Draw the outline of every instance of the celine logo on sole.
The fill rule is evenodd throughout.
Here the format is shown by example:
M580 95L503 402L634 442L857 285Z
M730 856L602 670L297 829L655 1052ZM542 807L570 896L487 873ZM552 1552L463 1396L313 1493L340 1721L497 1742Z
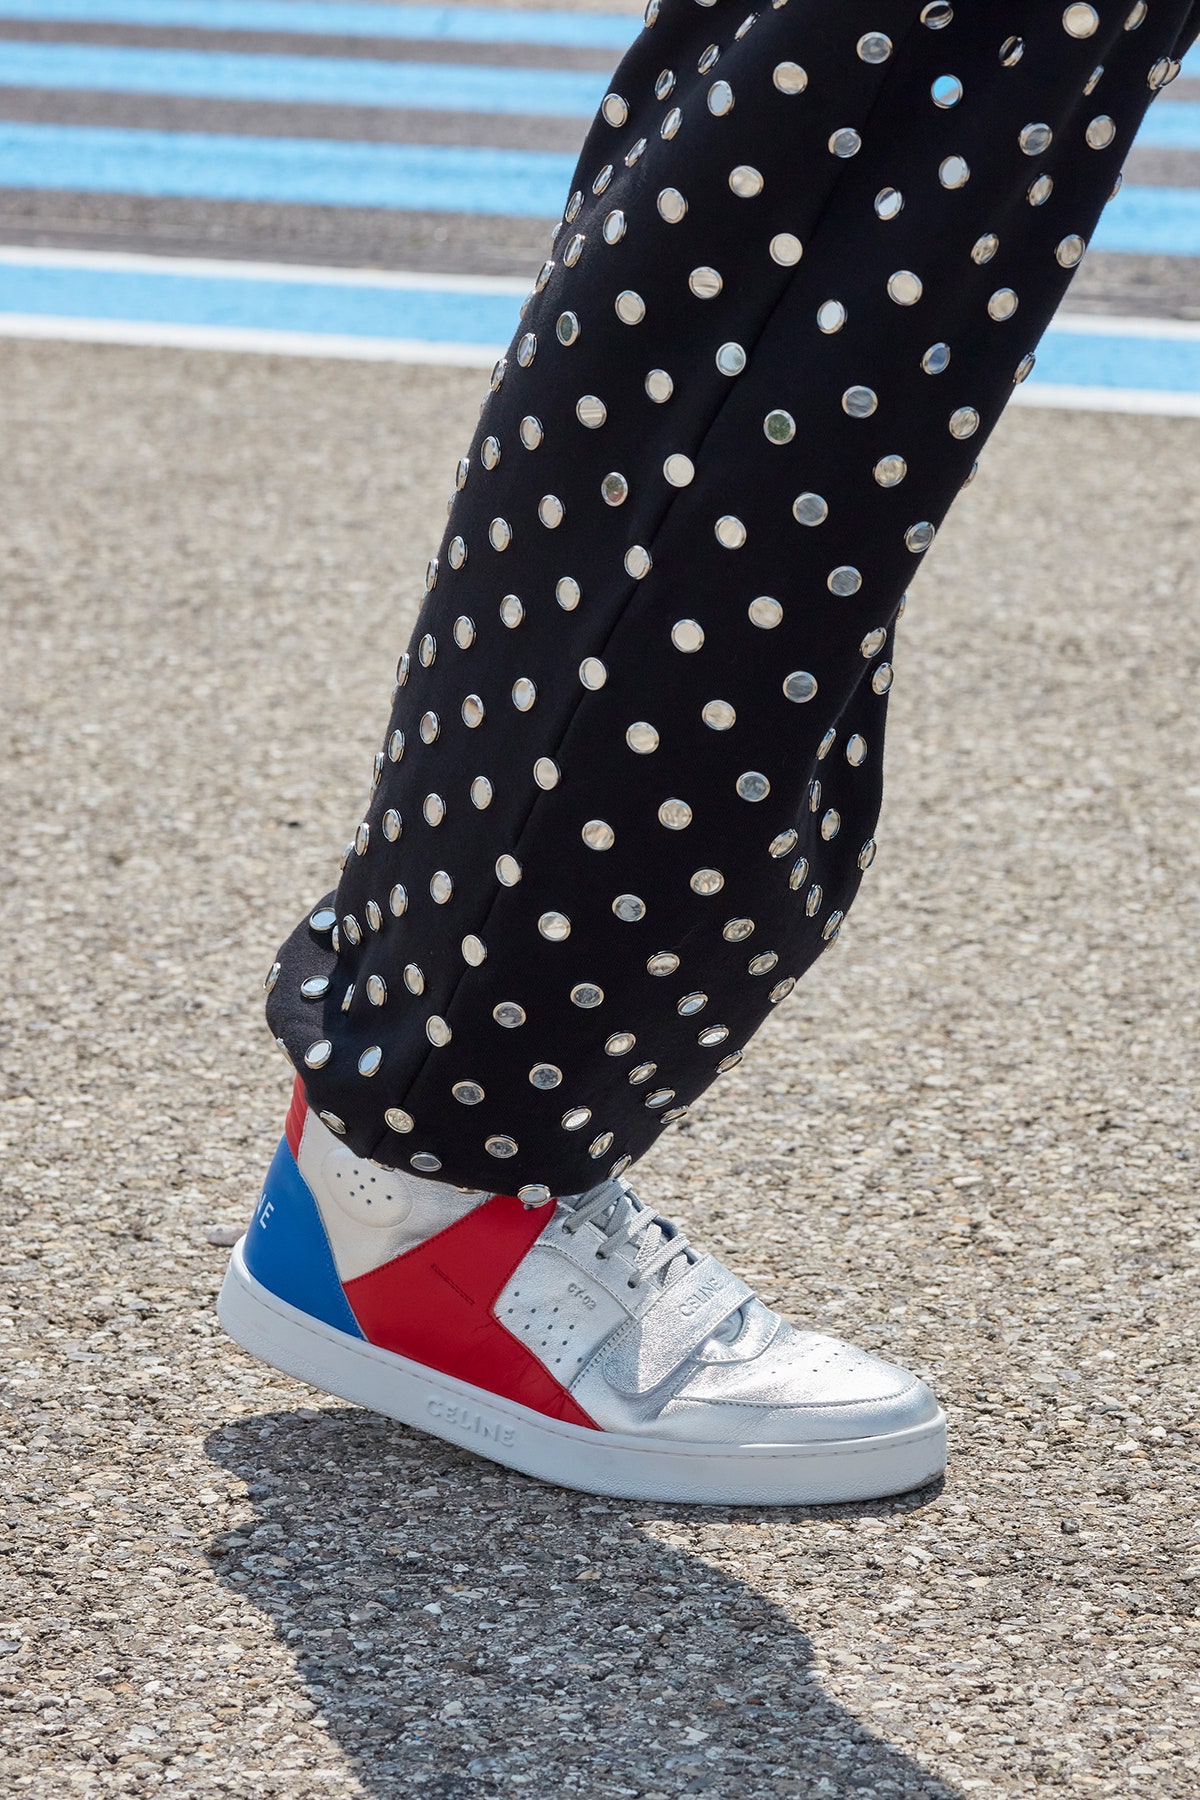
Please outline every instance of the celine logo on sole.
M510 1446L515 1442L515 1428L468 1405L444 1400L436 1396L429 1396L425 1404L429 1415L453 1427L464 1436L472 1436Z

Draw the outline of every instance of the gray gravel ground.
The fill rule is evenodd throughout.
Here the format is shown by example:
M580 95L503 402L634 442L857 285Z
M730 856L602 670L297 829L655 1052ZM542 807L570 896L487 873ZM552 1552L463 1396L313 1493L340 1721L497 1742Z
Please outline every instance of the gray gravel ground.
M944 1487L874 1506L741 1512L608 1503L544 1488L272 1375L221 1339L211 1308L226 1255L212 1240L245 1220L282 1121L289 1080L259 1021L259 983L277 941L323 887L365 791L391 676L481 387L478 373L4 342L0 469L5 955L0 1115L6 1200L0 1611L0 1782L20 1797L181 1796L355 1800L782 1795L803 1800L1070 1794L1192 1800L1200 1788L1196 1146L1196 470L1200 421L1024 412L1008 417L917 583L902 634L881 856L842 938L732 1073L644 1165L644 1189L796 1315L854 1336L927 1372L951 1411L953 1462Z

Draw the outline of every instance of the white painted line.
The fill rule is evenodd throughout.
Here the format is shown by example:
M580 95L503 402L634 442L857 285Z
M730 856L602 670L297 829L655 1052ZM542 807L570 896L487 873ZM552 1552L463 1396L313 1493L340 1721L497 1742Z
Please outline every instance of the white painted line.
M1096 314L1079 315L1060 313L1052 319L1049 330L1080 335L1200 342L1200 319L1190 320L1136 316Z
M166 322L89 319L65 316L0 313L0 338L10 338L285 355L377 362L446 365L490 369L502 351L501 346L227 327L199 326Z
M69 269L101 272L145 274L391 290L449 292L524 297L533 279L401 271L321 265L286 264L18 246L0 246L0 266Z
M1016 388L1012 403L1025 406L1073 410L1200 417L1200 392L1047 384L1030 381Z

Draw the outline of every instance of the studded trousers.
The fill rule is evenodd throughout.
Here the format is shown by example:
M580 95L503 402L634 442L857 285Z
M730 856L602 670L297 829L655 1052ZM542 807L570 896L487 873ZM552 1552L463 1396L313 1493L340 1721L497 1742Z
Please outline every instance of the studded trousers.
M654 0L586 139L568 202L508 353L495 368L397 685L371 798L332 892L295 928L269 977L268 1020L324 1120L359 1154L469 1187L541 1197L582 1191L629 1165L721 1073L837 932L873 856L894 635L905 589L1063 295L1150 99L1172 76L1200 21L1194 0L963 0L775 0L747 19L742 0Z

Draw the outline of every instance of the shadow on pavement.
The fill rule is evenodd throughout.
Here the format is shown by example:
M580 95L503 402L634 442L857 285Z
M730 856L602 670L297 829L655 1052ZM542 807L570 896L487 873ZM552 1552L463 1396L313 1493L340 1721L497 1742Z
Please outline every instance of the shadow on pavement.
M710 1553L730 1520L804 1524L821 1513L689 1508L609 1501L550 1489L357 1409L265 1413L222 1427L207 1440L209 1455L248 1486L257 1517L210 1547L220 1579L264 1612L295 1657L324 1721L370 1800L397 1800L417 1792L436 1800L507 1794L550 1800L569 1792L586 1796L779 1795L794 1800L959 1799L955 1793L828 1698L813 1675L810 1643L781 1609L701 1556L660 1541L647 1520L674 1533L703 1528ZM843 1517L923 1504L926 1496L835 1512Z

